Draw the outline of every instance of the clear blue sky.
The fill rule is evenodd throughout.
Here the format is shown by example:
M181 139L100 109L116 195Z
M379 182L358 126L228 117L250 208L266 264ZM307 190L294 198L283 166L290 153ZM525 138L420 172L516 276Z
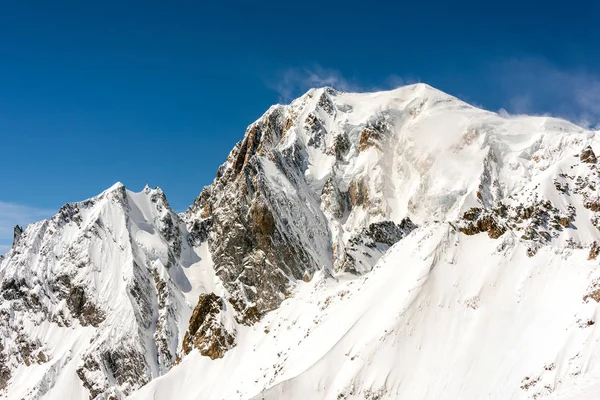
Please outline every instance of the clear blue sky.
M136 192L148 184L162 187L176 210L183 211L206 184L210 183L218 166L244 132L246 126L261 115L272 103L287 101L312 86L326 84L356 90L382 89L419 80L485 108L512 112L547 113L566 117L583 124L597 124L600 114L600 8L595 1L547 2L510 1L489 3L480 1L400 2L359 1L231 2L100 1L4 1L0 13L0 253L9 244L13 223L27 223L56 211L62 204L91 197L119 180Z

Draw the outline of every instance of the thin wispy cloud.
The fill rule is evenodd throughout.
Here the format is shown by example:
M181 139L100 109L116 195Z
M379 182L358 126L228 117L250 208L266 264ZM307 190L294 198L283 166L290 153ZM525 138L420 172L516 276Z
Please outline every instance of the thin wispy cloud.
M569 70L557 67L542 59L533 58L515 59L499 64L492 68L492 79L497 79L501 90L506 98L507 111L511 113L526 114L545 114L565 118L587 128L598 126L600 119L600 74L580 69Z
M311 88L329 86L341 91L354 92L363 92L393 89L408 84L416 82L416 80L403 78L395 74L389 75L380 85L370 85L359 82L358 79L345 76L339 71L335 69L327 68L317 65L308 67L290 68L282 71L265 80L266 85L277 93L278 93L280 102L286 103L303 94Z
M500 95L500 100L503 105L502 113L516 114L549 115L566 119L586 128L600 128L600 73L581 69L568 69L560 68L543 59L533 57L529 58L512 59L496 63L490 68L488 79L489 87ZM282 70L265 80L265 84L279 95L279 102L286 103L303 94L311 88L329 86L344 91L366 92L392 89L421 81L412 77L404 77L396 75L390 75L378 84L366 83L345 75L337 69L327 68L317 64L307 67L299 67ZM469 103L477 105L478 99L468 99Z
M10 248L12 243L14 230L15 225L25 226L33 222L48 218L53 215L56 211L7 202L0 201L0 254L5 254Z

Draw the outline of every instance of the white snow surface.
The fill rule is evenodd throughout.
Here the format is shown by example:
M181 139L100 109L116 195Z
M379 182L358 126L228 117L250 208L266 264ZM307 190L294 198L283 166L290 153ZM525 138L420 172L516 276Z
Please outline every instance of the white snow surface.
M600 288L600 260L590 257L590 247L600 240L599 213L583 205L586 198L598 198L600 187L597 165L580 162L579 154L588 146L600 155L600 135L562 120L547 117L505 116L478 109L422 83L378 93L345 93L326 88L312 90L289 105L272 107L266 114L282 111L293 123L271 150L283 152L293 146L302 149L304 201L320 203L297 209L312 211L320 206L319 215L302 216L304 221L327 221L314 232L327 232L330 242L341 248L356 234L373 222L411 219L419 226L358 274L340 271L328 242L309 250L324 266L306 281L293 282L290 296L253 326L236 324L236 345L215 361L194 350L173 368L157 359L156 325L163 313L170 352L177 353L199 294L213 292L222 297L228 293L215 273L207 242L193 248L187 243L185 223L162 200L152 201L160 189L131 192L117 185L87 202L78 203L81 221L58 224L58 217L28 226L21 240L0 262L0 278L24 277L33 292L67 270L106 311L106 318L98 327L83 326L75 319L66 327L23 311L10 311L10 324L17 328L4 338L3 346L14 346L17 330L39 341L50 362L18 365L3 392L3 398L88 398L89 393L76 374L86 355L127 342L144 355L148 368L142 382L117 384L115 394L133 399L529 399L586 400L600 398L600 310L596 301L585 296ZM521 220L496 240L484 233L469 236L456 229L455 221L471 207L527 205L536 200L550 201L562 215L573 215L569 227L555 232L532 256ZM323 189L329 181L343 193L358 181L364 182L369 202L339 212L324 204ZM279 196L297 198L285 175L267 155L257 154L267 183ZM131 284L142 276L147 282L151 316L141 316L130 295ZM173 244L163 230L167 212L183 238L180 255L172 255ZM168 311L161 311L151 271L168 283ZM575 177L590 180L585 192L557 190L557 185L575 181ZM361 146L363 131L372 127L383 127L373 145ZM350 148L338 157L332 149L339 135L346 135ZM68 313L64 300L48 299L51 314ZM319 130L307 126L307 117L318 119ZM89 234L98 221L102 221L99 235ZM127 207L118 197L125 191Z
M499 252L501 244L482 235L469 237L452 231L447 224L433 223L419 229L390 249L370 273L358 279L345 275L334 278L315 276L311 282L298 284L294 295L258 324L239 333L237 346L220 360L213 361L194 353L168 373L140 390L131 398L226 399L277 399L396 398L429 399L531 398L535 394L545 395L578 375L598 371L597 326L587 327L585 322L597 317L598 305L581 302L591 275L598 277L597 262L588 261L586 251L546 248L537 254L534 261L527 257L522 246L508 236L501 241L510 247ZM527 378L538 381L528 390L520 389Z

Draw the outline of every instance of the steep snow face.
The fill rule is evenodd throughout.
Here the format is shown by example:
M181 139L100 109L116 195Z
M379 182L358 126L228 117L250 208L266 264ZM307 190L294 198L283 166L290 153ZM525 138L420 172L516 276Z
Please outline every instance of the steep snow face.
M510 234L496 241L484 235L468 236L454 230L447 223L432 223L418 228L388 251L370 273L358 278L343 274L332 280L318 272L311 282L298 284L292 296L259 323L239 333L238 346L216 362L194 353L167 374L141 389L131 398L232 399L373 399L476 399L539 398L583 375L599 371L598 327L595 323L599 310L596 301L583 301L591 282L600 276L597 261L588 259L588 250L546 246L532 258L527 256L524 246Z
M193 306L198 298L186 268L199 259L184 240L185 229L179 217L170 208L162 191L146 187L142 193L134 193L117 184L98 196L84 202L67 204L50 220L30 225L20 237L0 265L0 279L2 286L0 305L2 338L1 357L1 387L6 398L83 398L101 396L121 397L167 371L174 360ZM191 305L185 298L189 295L195 297Z

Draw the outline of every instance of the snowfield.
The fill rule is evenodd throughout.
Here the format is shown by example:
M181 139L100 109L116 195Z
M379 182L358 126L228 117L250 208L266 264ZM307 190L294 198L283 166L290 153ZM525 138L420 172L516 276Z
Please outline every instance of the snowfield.
M539 253L533 263L520 245L499 252L500 244L480 236L469 237L454 233L444 224L433 224L415 232L394 246L368 275L361 278L315 276L310 283L299 283L293 296L258 324L241 332L237 347L216 362L192 353L183 363L141 389L131 398L231 399L274 399L399 398L432 399L529 398L536 394L550 394L560 382L566 382L578 375L598 368L597 328L586 323L596 317L596 304L584 304L581 299L591 275L598 276L597 262L587 261L587 252L548 249Z
M13 399L366 399L524 399L587 400L600 398L599 327L600 267L600 133L549 117L505 116L478 109L422 83L378 93L342 93L329 88L313 89L290 104L273 106L250 127L208 185L185 213L174 214L160 188L132 192L117 184L93 199L65 205L53 219L28 226L0 262L0 398Z

